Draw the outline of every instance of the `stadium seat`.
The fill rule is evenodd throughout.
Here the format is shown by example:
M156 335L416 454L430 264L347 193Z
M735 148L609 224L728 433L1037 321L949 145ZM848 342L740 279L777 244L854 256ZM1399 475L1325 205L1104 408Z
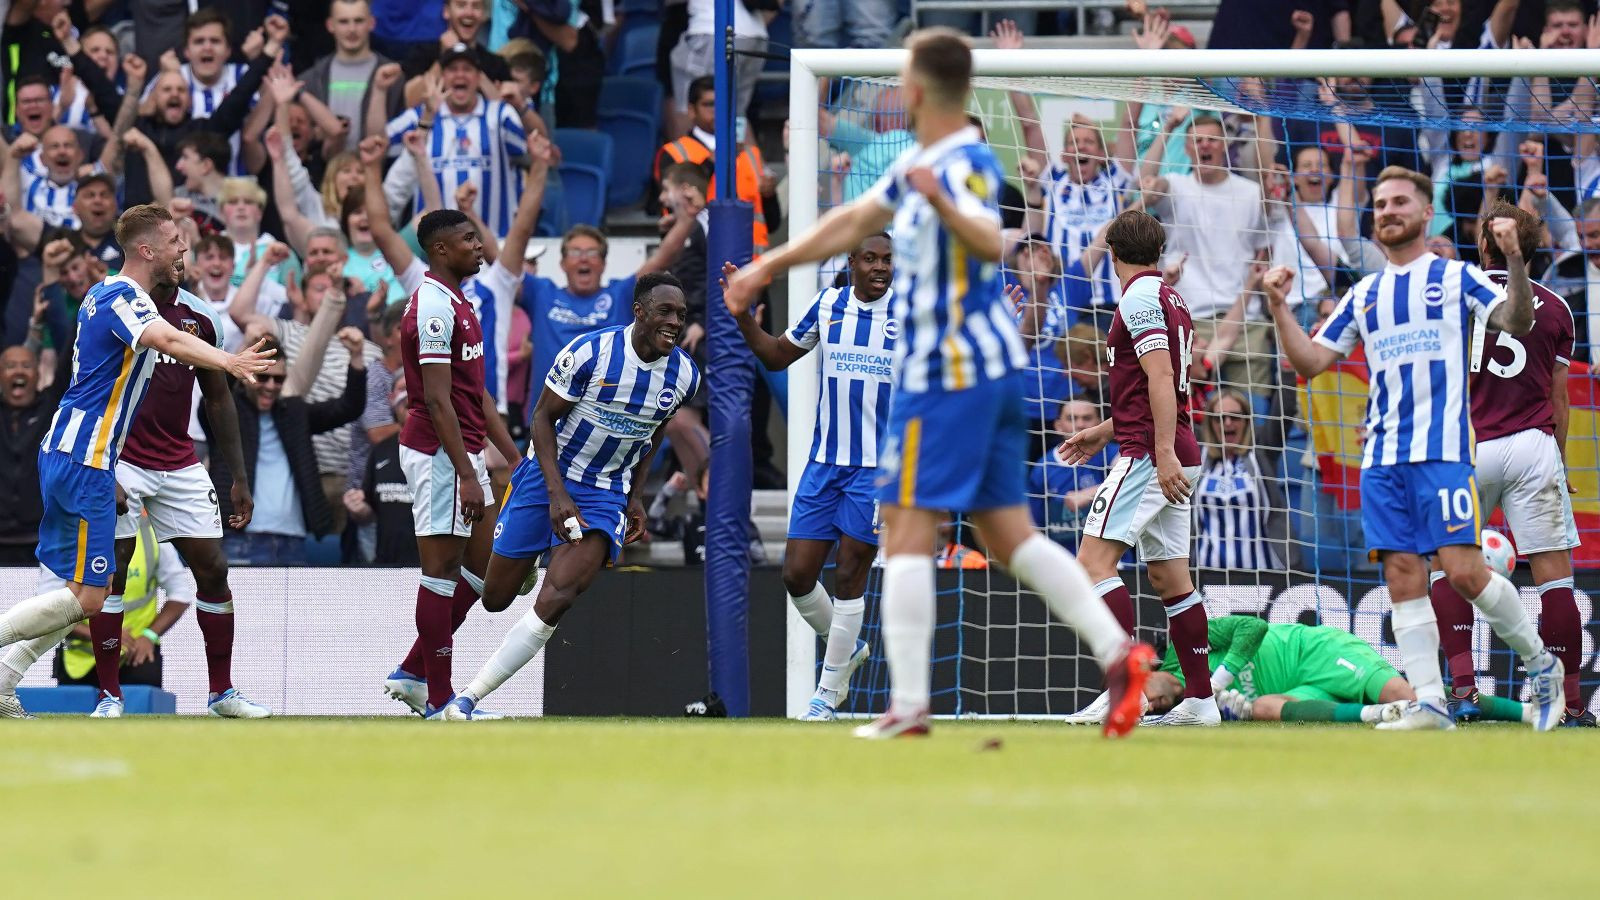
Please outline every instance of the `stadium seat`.
M606 202L608 207L625 207L641 202L650 183L652 162L657 142L657 117L627 110L601 108L598 119L600 130L611 138L615 152L613 156Z
M610 111L644 113L658 118L663 98L662 88L654 78L615 75L606 77L601 86L597 108L602 115Z
M534 237L561 237L567 229L566 203L564 185L558 172L552 172L548 180L538 221L535 228Z
M608 207L624 207L640 202L649 184L654 152L660 144L660 111L662 103L662 88L654 79L611 75L602 82L598 106L599 128L612 137L614 157L609 174Z
M553 132L554 141L560 149L563 159L559 169L563 184L568 225L583 224L599 227L603 220L606 207L609 173L612 168L613 150L612 137L601 132L582 129L558 129Z
M609 74L652 78L655 74L657 50L660 28L658 23L652 21L638 20L639 24L626 26L618 40L616 50L611 54Z

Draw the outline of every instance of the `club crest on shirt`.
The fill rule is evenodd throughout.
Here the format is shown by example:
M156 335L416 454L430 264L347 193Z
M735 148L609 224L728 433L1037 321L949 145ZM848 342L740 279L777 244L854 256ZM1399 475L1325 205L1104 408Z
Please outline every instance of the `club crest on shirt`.
M1445 291L1441 284L1428 284L1423 292L1423 296L1424 302L1431 306L1437 306L1443 303L1445 298Z
M602 316L609 314L613 305L613 301L610 295L606 293L597 298L595 302L594 309L595 313Z
M198 336L199 332L198 321L191 319L185 319L181 321L181 329L188 334Z
M656 402L659 409L664 410L670 410L677 404L677 392L672 388L663 388L657 395Z
M892 341L898 339L900 331L900 326L896 319L890 318L885 320L883 327L883 331L886 338Z

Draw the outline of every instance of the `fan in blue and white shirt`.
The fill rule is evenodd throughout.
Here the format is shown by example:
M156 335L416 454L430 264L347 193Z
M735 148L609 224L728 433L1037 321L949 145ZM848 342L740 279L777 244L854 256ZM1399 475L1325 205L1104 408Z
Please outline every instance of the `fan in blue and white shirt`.
M394 169L402 173L411 165L411 155L401 153L406 132L425 126L429 157L446 206L454 209L456 188L470 182L478 188L476 215L489 227L497 241L507 234L524 187L521 161L528 153L525 127L518 111L501 100L484 99L478 92L481 76L475 52L460 43L439 57L446 92L444 102L431 111L420 105L405 110L386 125L391 154L401 156ZM423 202L419 189L415 199L419 209Z

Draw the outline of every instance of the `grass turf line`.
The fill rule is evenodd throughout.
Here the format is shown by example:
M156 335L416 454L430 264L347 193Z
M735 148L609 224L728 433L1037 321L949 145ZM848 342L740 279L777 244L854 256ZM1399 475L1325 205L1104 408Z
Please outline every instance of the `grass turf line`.
M1140 730L1130 741L1104 742L1095 729L1047 723L938 723L932 740L874 744L850 739L847 727L765 721L543 720L442 727L412 719L280 719L249 723L136 717L110 723L60 718L0 726L0 797L8 811L0 830L6 896L50 895L101 872L128 897L468 896L510 892L548 896L825 896L837 892L899 895L1156 895L1309 897L1362 893L1477 896L1587 886L1586 867L1573 864L1600 835L1591 811L1592 739L1577 730L1537 736L1524 728L1475 725L1451 734L1375 734L1366 728L1250 724L1211 729ZM113 838L95 832L105 820L119 823ZM978 750L990 736L1004 739L1000 750Z

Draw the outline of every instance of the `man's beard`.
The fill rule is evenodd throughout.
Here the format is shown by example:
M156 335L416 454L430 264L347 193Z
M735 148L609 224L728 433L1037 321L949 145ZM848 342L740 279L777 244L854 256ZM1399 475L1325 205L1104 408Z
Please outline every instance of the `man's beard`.
M1426 225L1426 221L1417 221L1405 226L1399 237L1387 239L1383 236L1384 232L1380 227L1375 234L1380 244L1388 248L1393 248L1406 245L1416 240L1421 234Z

